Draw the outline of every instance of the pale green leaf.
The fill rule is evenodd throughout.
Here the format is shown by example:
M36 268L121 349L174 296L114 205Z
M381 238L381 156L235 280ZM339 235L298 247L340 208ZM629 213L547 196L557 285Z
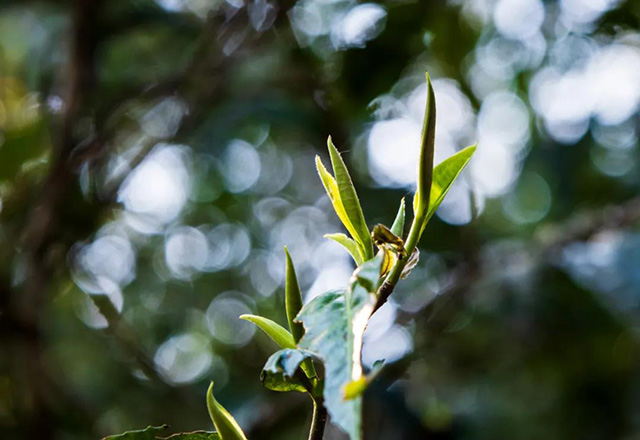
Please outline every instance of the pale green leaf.
M291 349L282 349L270 356L262 370L260 378L264 386L269 389L282 392L292 391L305 392L311 392L314 383L309 380L307 376L301 374L299 368L304 366L305 361L312 362L313 353L305 350Z
M351 236L355 238L357 237L357 233L346 212L340 196L338 185L335 179L325 168L319 156L316 156L315 162L318 174L329 197L335 212Z
M246 320L252 322L257 326L282 348L295 348L295 342L291 333L281 326L270 319L255 315L250 315L246 314L240 316L240 319Z
M222 440L247 440L240 426L229 412L220 404L217 401L213 395L213 388L214 384L212 381L207 393L207 407L212 421L216 428L218 434Z
M334 241L345 247L356 263L357 266L363 263L362 257L361 257L358 245L355 241L348 237L344 234L340 233L336 233L332 234L325 234L324 237Z
M476 145L472 145L462 150L446 159L434 168L433 175L433 182L431 188L430 202L425 221L425 225L433 215L442 202L454 182L469 162L476 150Z
M354 229L353 237L359 244L365 261L373 258L373 247L362 209L354 186L345 164L329 136L328 141L328 148L335 177L343 207Z
M403 237L405 220L405 210L406 212L405 204L405 200L406 199L402 198L398 212L394 221L391 228L391 232L395 235L401 238Z
M168 428L168 425L165 425L156 427L152 426L148 426L146 429L129 431L121 434L106 437L102 440L156 440L157 436Z
M379 256L366 262L355 271L348 290L330 291L315 298L303 307L297 319L305 325L305 335L299 344L300 348L310 350L321 358L325 367L324 401L333 422L347 433L351 440L362 440L362 398L358 397L348 401L344 399L344 386L353 381L358 381L362 376L362 368L360 358L362 346L362 337L376 300L375 294L380 282L380 271L382 258Z

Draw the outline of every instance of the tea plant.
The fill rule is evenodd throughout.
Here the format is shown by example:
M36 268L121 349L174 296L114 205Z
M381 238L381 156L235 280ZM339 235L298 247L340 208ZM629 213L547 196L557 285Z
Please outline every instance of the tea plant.
M304 305L293 262L286 248L286 313L289 330L265 317L253 315L239 317L255 324L280 347L266 362L260 376L263 385L270 390L285 392L294 391L308 394L313 403L313 416L308 440L322 440L327 417L353 440L362 440L362 394L382 366L380 361L365 375L361 362L363 334L373 313L387 301L399 280L406 277L419 260L418 243L426 226L454 182L471 158L476 146L467 147L433 168L436 110L434 91L427 73L428 94L418 166L417 187L413 200L413 220L405 239L405 203L402 199L392 226L377 225L369 232L352 180L340 154L329 137L328 147L333 175L326 169L320 158L316 157L317 171L336 213L349 234L329 234L325 236L345 247L357 265L346 289L333 290L320 295ZM176 440L247 440L236 420L214 399L212 382L207 394L207 407L217 432L200 431L161 437L164 427L153 427L106 438L110 440L142 440L164 438Z

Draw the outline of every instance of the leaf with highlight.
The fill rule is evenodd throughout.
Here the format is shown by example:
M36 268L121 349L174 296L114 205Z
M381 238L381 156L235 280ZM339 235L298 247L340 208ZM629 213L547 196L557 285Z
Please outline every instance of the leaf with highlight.
M324 237L334 241L346 248L346 249L352 257L356 263L357 266L363 263L362 257L361 257L358 245L355 241L348 237L344 234L340 233L336 233L332 234L325 234Z
M405 204L405 200L406 199L402 198L398 212L390 230L395 235L401 238L403 237L405 220L405 210L406 212Z
M271 320L260 316L247 314L239 316L242 319L251 322L257 326L282 348L295 348L295 342L293 337L290 332L283 327Z
M433 175L433 182L431 188L430 202L425 221L425 225L431 218L444 199L452 185L469 162L476 150L476 145L472 145L462 150L446 159L434 168Z
M351 440L362 440L362 400L360 396L350 400L345 400L344 387L350 382L360 380L362 376L361 355L363 333L376 301L375 293L380 283L380 273L382 258L379 256L362 264L354 273L348 291L340 290L330 291L315 298L303 307L297 319L305 325L305 335L299 344L300 348L311 351L321 358L325 367L324 401L333 422L347 433Z
M357 237L357 233L348 216L343 205L337 183L335 179L325 168L319 156L316 156L316 166L318 174L329 197L335 212L349 233L353 238Z
M222 440L247 440L247 439L240 426L230 413L220 404L217 401L213 395L213 388L214 384L212 380L207 393L207 406L211 420L216 428L218 434Z
M354 229L353 237L359 244L362 251L362 255L365 261L373 258L373 247L362 209L354 186L345 164L329 136L328 141L328 147L332 165L341 200L345 211Z

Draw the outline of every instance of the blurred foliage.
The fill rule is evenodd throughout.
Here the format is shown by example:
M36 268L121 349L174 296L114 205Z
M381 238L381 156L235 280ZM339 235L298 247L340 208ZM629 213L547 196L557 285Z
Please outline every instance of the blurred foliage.
M365 439L539 439L632 439L640 436L640 345L637 334L640 281L638 111L640 107L640 6L635 0L451 0L447 1L263 0L1 0L0 11L0 439L95 439L118 432L168 424L171 432L212 429L204 404L208 380L216 379L217 397L253 440L305 438L311 407L304 395L271 393L260 385L259 374L275 344L237 316L257 313L284 324L285 243L289 248L306 301L328 289L346 285L353 266L346 250L321 236L340 227L313 169L316 152L328 163L323 143L330 133L352 172L369 226L391 223L400 199L412 191L424 99L424 69L431 71L438 105L436 162L477 141L478 150L460 184L453 187L421 241L421 262L372 320L365 336L364 364L385 358L389 364L365 393ZM331 427L326 439L342 439L342 434Z

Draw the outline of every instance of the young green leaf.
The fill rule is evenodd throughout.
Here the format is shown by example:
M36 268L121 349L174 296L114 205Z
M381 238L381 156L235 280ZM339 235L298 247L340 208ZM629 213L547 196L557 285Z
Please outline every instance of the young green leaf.
M391 232L395 235L401 238L403 237L404 228L405 220L405 210L406 212L405 204L405 200L406 199L402 198L398 212L394 221L391 228Z
M428 72L426 75L428 94L423 125L421 147L420 151L416 193L414 199L414 215L419 218L423 217L429 206L430 192L432 181L434 156L436 119L436 108L435 95Z
M270 319L255 315L244 314L238 318L251 322L257 326L282 348L295 348L295 342L291 333L281 326Z
M102 439L103 440L156 440L157 436L168 428L168 424L156 427L152 426L148 426L147 428L140 430L127 431L127 432L117 435L109 436Z
M324 237L334 241L345 247L354 260L358 266L362 264L363 260L360 254L359 248L357 243L353 240L348 237L344 234L340 233L336 233L332 234L325 234Z
M286 312L290 330L296 344L301 339L304 334L304 329L302 324L293 321L302 307L303 302L301 292L293 263L287 248L285 246L286 264L286 274L285 297Z
M357 237L357 233L346 212L340 196L340 194L337 183L333 176L326 170L319 156L316 156L316 166L318 174L329 197L335 212L349 233L353 238ZM357 251L360 255L360 250Z
M354 229L353 237L359 244L362 251L362 255L365 261L373 258L373 247L362 209L359 202L354 186L349 174L346 166L330 137L328 139L328 148L333 169L341 200L345 211Z
M452 185L469 162L476 150L477 145L469 146L446 159L434 168L433 175L433 182L431 187L429 207L425 219L425 225L431 218L444 199Z
M269 389L282 392L294 391L303 392L312 392L315 384L309 380L307 376L296 373L301 366L304 370L304 361L311 361L313 356L311 352L305 350L289 349L284 349L278 351L269 357L261 373L260 378L264 386Z
M382 370L385 361L379 360L373 364L372 370L365 376L362 376L358 381L354 381L349 383L345 386L344 391L345 399L348 400L355 398L363 394L366 389L372 381L376 379Z
M214 384L212 380L207 393L207 405L210 417L216 428L217 432L222 440L248 440L239 425L230 413L221 405L217 402L213 395L213 388Z
M360 357L362 346L362 337L376 300L375 293L380 282L380 271L383 257L379 256L362 264L353 274L351 283L347 291L340 290L330 291L315 298L303 307L297 319L304 324L306 333L299 344L300 348L310 350L321 358L325 366L324 401L333 422L346 432L352 440L362 440L362 401L360 397L345 401L343 389L345 385L362 377L362 369Z

